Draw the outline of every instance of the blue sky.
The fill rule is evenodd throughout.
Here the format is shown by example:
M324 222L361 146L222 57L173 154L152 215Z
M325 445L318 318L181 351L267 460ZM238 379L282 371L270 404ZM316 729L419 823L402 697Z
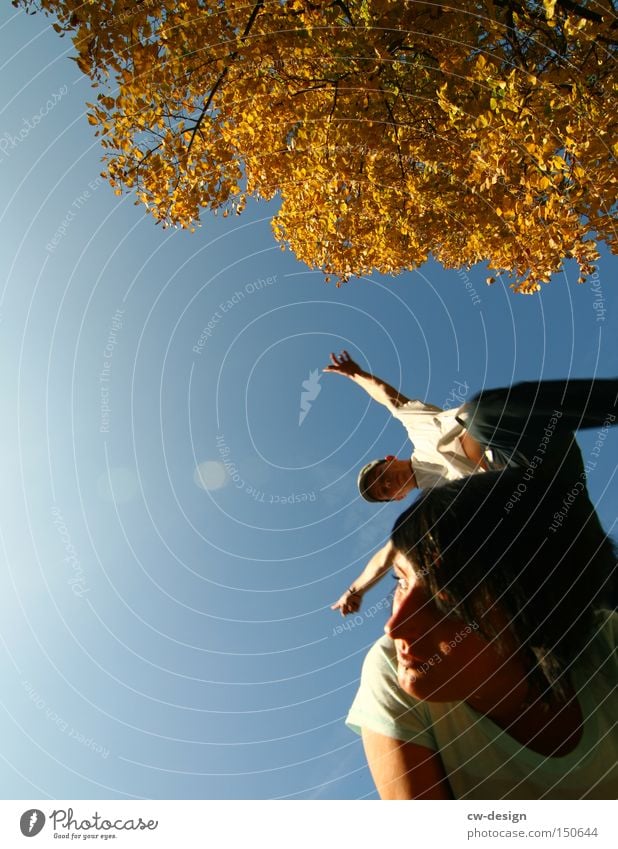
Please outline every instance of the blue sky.
M459 274L430 263L413 274L353 281L339 290L277 247L268 224L276 205L249 203L244 215L224 220L208 214L196 234L158 228L131 197L117 197L99 177L101 152L83 113L92 91L45 18L16 12L5 2L0 13L2 76L0 166L3 194L1 255L2 467L0 526L2 577L0 780L6 798L363 798L375 795L358 739L344 725L364 655L384 627L390 577L368 595L363 614L342 630L330 606L384 540L401 506L374 507L359 500L355 485L357 468L377 455L410 453L404 430L348 380L320 373L330 351L346 348L368 369L414 396L443 406L457 387L467 392L537 377L616 375L616 259L604 252L595 286L576 286L577 270L570 266L536 297L514 296L501 280L489 289L482 268ZM618 433L609 433L588 485L607 529L615 524ZM581 435L584 456L592 450L596 434Z

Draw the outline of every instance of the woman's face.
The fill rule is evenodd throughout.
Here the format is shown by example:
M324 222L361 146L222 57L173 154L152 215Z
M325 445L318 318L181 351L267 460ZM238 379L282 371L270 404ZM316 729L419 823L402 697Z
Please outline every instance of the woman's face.
M499 703L523 700L527 694L526 667L510 634L504 641L507 647L504 653L499 653L496 647L478 634L479 622L466 623L454 614L445 615L437 608L409 561L399 552L394 563L394 571L398 581L393 604L393 613L385 627L385 632L394 640L397 654L399 684L406 693L419 699L438 702L453 701L466 701L481 712L488 713Z

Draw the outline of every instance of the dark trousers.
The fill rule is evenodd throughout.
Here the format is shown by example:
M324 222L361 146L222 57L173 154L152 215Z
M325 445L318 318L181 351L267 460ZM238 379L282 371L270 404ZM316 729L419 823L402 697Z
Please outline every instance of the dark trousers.
M618 424L618 379L579 379L570 381L558 380L519 383L511 387L481 391L462 407L456 418L481 445L491 449L494 459L491 468L526 467L536 460L547 472L558 473L572 479L585 477L583 461L575 439L575 431L584 428L601 428Z

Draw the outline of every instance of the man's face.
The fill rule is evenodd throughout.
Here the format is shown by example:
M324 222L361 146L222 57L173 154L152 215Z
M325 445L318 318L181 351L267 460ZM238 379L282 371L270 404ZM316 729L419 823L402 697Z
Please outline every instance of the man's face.
M406 497L410 491L416 487L416 483L410 461L393 459L384 462L372 470L368 491L373 498L382 501L398 501Z

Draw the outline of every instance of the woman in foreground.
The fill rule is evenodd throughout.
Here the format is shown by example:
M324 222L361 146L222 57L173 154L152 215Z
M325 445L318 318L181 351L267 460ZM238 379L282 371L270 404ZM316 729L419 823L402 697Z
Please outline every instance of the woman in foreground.
M392 616L385 626L386 635L373 646L364 662L361 685L346 722L362 735L369 767L382 799L451 799L617 798L618 794L618 615L602 606L612 597L617 555L585 493L576 496L562 525L554 520L570 489L564 481L532 480L517 505L507 510L511 495L522 483L521 470L472 476L425 493L396 522L391 539L397 551L394 570L397 582Z

